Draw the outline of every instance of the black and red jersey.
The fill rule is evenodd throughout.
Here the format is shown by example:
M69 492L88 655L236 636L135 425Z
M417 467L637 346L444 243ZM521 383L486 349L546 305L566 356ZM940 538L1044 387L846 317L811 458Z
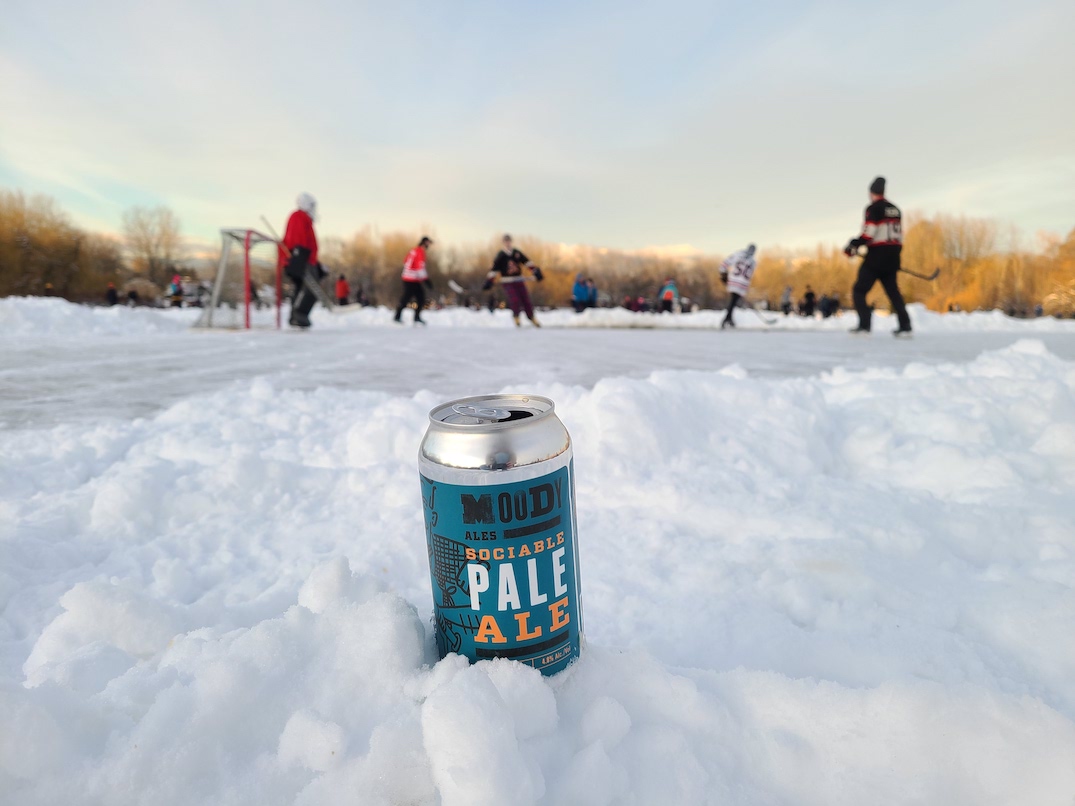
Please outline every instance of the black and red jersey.
M873 202L866 208L864 224L861 235L852 241L853 246L865 245L871 248L880 247L902 247L902 219L900 209L886 199L882 198Z
M500 274L502 279L520 277L522 273L522 267L532 265L528 257L518 249L513 249L509 252L502 249L496 254L490 273Z

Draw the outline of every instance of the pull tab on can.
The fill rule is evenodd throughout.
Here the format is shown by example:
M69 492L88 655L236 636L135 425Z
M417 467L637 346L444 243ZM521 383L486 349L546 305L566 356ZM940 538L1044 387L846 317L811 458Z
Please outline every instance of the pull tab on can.
M499 421L511 418L511 412L505 409L475 406L463 403L452 405L451 410L457 415L464 417L472 417L481 420Z

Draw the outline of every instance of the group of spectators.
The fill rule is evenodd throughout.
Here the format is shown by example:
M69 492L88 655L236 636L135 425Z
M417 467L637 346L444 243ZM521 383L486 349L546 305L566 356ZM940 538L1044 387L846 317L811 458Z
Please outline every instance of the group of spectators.
M839 292L833 291L829 294L818 297L810 285L806 286L803 296L798 301L797 305L793 305L793 288L788 284L781 295L780 308L785 316L789 316L794 309L801 317L812 317L819 312L823 318L828 318L839 313L842 308Z
M360 284L355 288L352 301L352 292L350 284L343 274L339 274L335 284L335 295L337 304L343 306L354 303L363 307L369 307L372 303L370 299Z
M120 297L114 283L109 281L105 296L107 305L111 307L120 303ZM140 297L138 293L135 289L131 288L126 292L126 306L133 307L140 305Z
M588 308L593 308L597 307L598 301L598 291L593 277L587 278L581 273L576 276L572 291L572 305L577 313L581 313Z
M692 305L686 297L681 297L676 283L673 278L667 278L658 290L653 302L641 295L637 296L625 295L621 304L621 308L640 313L657 312L664 313L687 312L698 309L696 305Z

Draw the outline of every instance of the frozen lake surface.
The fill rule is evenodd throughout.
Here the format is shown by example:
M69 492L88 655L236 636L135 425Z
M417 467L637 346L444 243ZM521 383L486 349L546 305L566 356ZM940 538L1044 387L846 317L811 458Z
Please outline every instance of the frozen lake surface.
M223 389L236 381L265 376L278 388L307 390L326 387L410 395L426 389L446 398L502 389L525 378L538 382L592 387L600 378L615 376L642 378L663 369L718 369L735 363L756 377L789 377L813 375L839 367L857 369L970 360L986 349L1005 347L1021 336L1019 331L925 331L910 341L891 339L885 320L871 339L852 338L845 332L855 317L840 317L841 330L761 330L741 313L739 318L752 330L553 328L405 327L365 326L352 329L315 329L305 333L283 331L223 332L173 331L143 334L136 338L101 335L15 339L0 351L0 425L20 427L111 417L144 417L188 396ZM1057 356L1075 361L1075 325L1068 332L1032 332Z
M850 321L790 322L733 333L714 331L714 314L668 318L551 313L545 329L515 331L508 318L448 311L433 315L428 330L392 327L384 310L318 319L313 333L203 333L187 329L193 313L85 309L52 300L0 300L0 800L3 804L446 804L1071 804L1075 772L1075 331L1070 322L1013 322L993 314L942 318L916 310L916 338L847 337ZM501 390L549 395L572 435L578 483L579 539L587 645L578 663L553 679L513 662L437 661L430 636L431 595L415 457L430 407L450 396Z

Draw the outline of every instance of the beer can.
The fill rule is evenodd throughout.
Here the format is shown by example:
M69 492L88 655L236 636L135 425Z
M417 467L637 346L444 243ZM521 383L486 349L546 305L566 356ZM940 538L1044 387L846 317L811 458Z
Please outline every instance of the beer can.
M573 461L570 436L547 397L517 395L498 395L463 398L434 408L418 454L434 609L435 635L440 658L455 652L473 661L508 657L551 675L562 670L579 655L583 633L577 551Z

